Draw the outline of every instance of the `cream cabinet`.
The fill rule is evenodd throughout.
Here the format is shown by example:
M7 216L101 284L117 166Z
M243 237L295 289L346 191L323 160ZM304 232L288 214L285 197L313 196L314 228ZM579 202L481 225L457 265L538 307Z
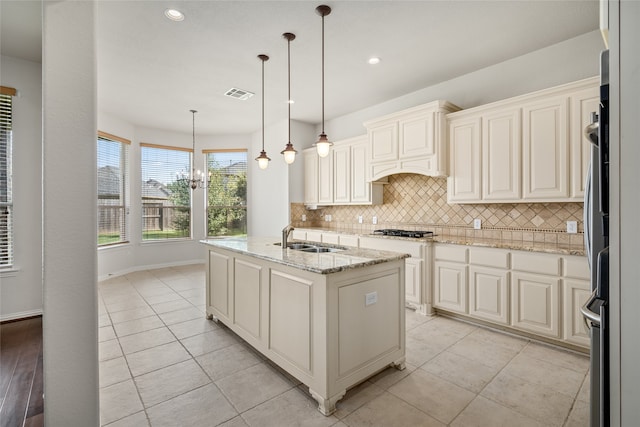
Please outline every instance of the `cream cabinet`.
M317 205L319 201L318 192L319 185L318 181L319 177L318 172L318 157L316 149L308 149L303 151L304 173L304 205Z
M458 313L464 314L468 313L467 304L467 247L459 245L445 245L437 244L434 250L434 262L433 303L434 307L444 309Z
M597 111L597 78L593 78L449 114L448 118L448 136L450 156L450 174L448 178L448 201L454 203L566 202L571 201L582 201L586 174L589 158L589 145L585 141L583 132L592 111Z
M516 108L511 108L482 115L482 199L487 200L519 199L521 195L521 172L520 168L521 148L521 123L520 110Z
M568 96L564 95L525 105L523 109L523 199L527 201L557 199L569 199L569 193L568 131Z
M304 150L305 166L305 204L320 205L372 205L383 204L383 186L387 181L367 182L366 170L368 145L365 135L336 142L329 155L323 158L318 157L315 149Z
M450 144L450 178L448 178L448 202L454 202L477 201L482 199L481 188L481 146L480 135L481 123L480 118L473 117L451 120L449 124Z
M587 348L590 344L589 336L579 309L590 296L589 270L585 256L564 255L514 250L436 243L434 249L434 278L433 293L434 307L438 310L506 328L515 332L519 331L576 348Z
M430 103L411 108L363 123L367 129L369 146L368 180L373 181L395 173L415 173L433 176L447 176L446 114L460 109L458 107L445 101L435 101Z
M591 144L584 134L584 132L572 132L570 137L571 179L571 197L578 201L582 201L584 197L584 188L586 175L590 162ZM591 114L594 112L599 112L599 91L597 86L579 91L571 95L570 103L570 108L572 113L571 120L571 129L585 129L591 122Z
M361 248L391 251L409 253L411 257L405 259L405 302L408 307L413 308L418 312L425 315L433 313L431 281L432 243L395 239L381 238L361 236L359 239L359 244Z

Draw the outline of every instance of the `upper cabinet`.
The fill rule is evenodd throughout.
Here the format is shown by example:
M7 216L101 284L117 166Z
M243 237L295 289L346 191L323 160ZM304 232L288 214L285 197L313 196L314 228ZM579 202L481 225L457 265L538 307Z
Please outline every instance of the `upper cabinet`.
M584 184L589 163L590 144L584 136L583 129L589 123L591 112L598 112L598 78L593 78L458 112L448 115L448 135L450 155L450 174L448 180L448 201L456 203L568 202L582 202L584 194Z
M323 158L318 157L315 147L303 151L305 170L305 205L369 205L382 204L383 194L382 182L367 182L366 169L368 157L368 148L367 139L365 135L334 143L329 155Z
M447 176L446 114L451 112L458 111L458 107L445 101L436 101L408 109L363 123L367 130L369 154L367 169L367 176L369 181L376 180L395 173L415 173L433 176Z

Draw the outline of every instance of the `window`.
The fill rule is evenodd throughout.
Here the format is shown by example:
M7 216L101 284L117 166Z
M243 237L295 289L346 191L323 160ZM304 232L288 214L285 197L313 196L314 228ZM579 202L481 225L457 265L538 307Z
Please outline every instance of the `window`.
M142 241L149 241L179 238L188 238L191 234L191 190L189 186L177 181L178 172L191 170L190 159L191 149L168 147L141 143L141 162L142 184L141 198L142 204Z
M211 175L211 180L208 187L207 208L207 236L241 236L247 234L247 150L206 150L208 171Z
M119 137L102 132L98 132L97 149L97 174L98 196L98 246L128 243L128 226L127 222L129 201L128 187L129 183L128 174L128 154L130 141Z
M0 268L4 268L12 266L13 262L13 228L12 217L13 213L12 186L12 97L17 94L16 89L0 86Z

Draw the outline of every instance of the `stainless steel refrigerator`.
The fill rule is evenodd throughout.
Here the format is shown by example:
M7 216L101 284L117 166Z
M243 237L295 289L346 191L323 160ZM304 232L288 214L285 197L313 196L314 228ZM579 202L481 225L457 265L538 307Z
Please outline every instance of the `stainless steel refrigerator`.
M591 386L590 391L591 406L590 423L591 427L609 427L610 402L609 375L609 238L609 50L601 52L600 63L600 100L599 111L592 114L592 122L585 131L592 144L590 168L585 189L584 215L585 221L585 245L591 271L591 296L581 310L591 334L590 367Z

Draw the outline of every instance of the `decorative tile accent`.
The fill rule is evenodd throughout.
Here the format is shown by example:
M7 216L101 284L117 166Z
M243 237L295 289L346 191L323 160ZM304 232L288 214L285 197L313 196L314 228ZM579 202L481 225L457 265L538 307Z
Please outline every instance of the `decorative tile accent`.
M447 178L436 178L413 174L397 174L389 177L389 184L385 185L383 196L384 204L376 206L335 206L323 207L316 210L307 210L302 203L291 203L291 222L294 227L318 227L351 231L356 233L367 232L383 228L421 229L432 230L439 235L456 237L511 240L527 242L570 244L574 246L583 245L583 203L522 203L500 204L447 204ZM578 234L566 235L566 224L569 220L578 222ZM482 230L473 230L473 221L476 217L482 219ZM324 221L325 215L331 215L332 221ZM377 225L371 224L374 216L379 220ZM363 224L358 224L358 216L363 216ZM300 217L305 214L307 219L304 223Z

